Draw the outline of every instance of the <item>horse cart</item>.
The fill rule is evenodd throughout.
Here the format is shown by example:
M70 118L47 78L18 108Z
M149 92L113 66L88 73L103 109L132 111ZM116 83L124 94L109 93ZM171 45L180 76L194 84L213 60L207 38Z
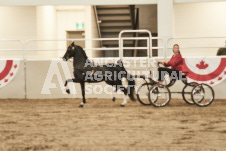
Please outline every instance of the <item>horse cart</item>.
M195 104L201 107L204 107L209 105L213 102L214 98L214 92L211 86L207 84L194 82L187 82L187 73L185 73L182 76L184 86L181 92L176 92L170 91L170 89L169 88L173 86L177 80L176 79L172 79L166 75L165 74L163 84L159 84L151 78L147 79L143 76L141 76L145 82L141 85L139 87L137 91L137 97L139 102L144 105L152 105L156 107L161 107L165 106L170 102L172 93L177 93L182 94L183 100L190 105ZM159 63L158 66L159 68Z

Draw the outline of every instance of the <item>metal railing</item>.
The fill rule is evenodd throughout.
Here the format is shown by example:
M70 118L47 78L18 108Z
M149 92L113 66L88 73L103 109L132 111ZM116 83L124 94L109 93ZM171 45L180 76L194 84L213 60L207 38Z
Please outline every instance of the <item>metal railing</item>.
M3 42L11 42L9 43L15 42L19 44L20 48L8 48L10 47L4 48L0 48L0 52L8 51L16 51L21 52L21 55L24 60L26 60L28 55L27 54L28 52L33 51L58 51L63 52L61 51L66 51L66 48L50 48L46 49L40 48L29 48L29 47L31 43L42 42L48 42L71 41L113 41L111 40L119 41L119 47L105 48L102 47L98 48L84 48L85 51L95 51L108 50L112 50L119 51L119 57L116 57L121 59L124 58L123 51L124 50L135 49L139 50L143 49L147 49L147 58L153 58L152 53L152 49L163 49L164 51L164 55L162 56L166 57L166 53L167 53L169 49L172 49L172 41L175 40L187 40L208 39L222 39L222 41L226 41L226 36L216 37L173 37L168 39L165 43L163 42L164 46L156 47L152 47L152 40L154 39L163 40L162 38L158 37L152 37L151 32L147 30L125 30L121 31L118 38L100 38L80 39L65 39L45 40L36 40L38 39L29 40L25 42L21 40L13 39L12 40L6 39L0 40L0 44ZM126 40L146 40L147 42L147 46L145 47L124 47L122 42ZM205 46L207 45L201 46L195 46L191 45L187 46L180 46L180 49L189 49L210 48L225 48L226 46L223 46L223 43L222 46L217 45L215 46ZM130 33L133 32L137 33L141 32L145 32L149 34L149 37L123 37L121 36L125 33Z
M97 12L96 6L93 6L95 17L97 27L99 38L103 37L101 36L100 25L98 25L102 22L100 21L99 20ZM101 40L100 43L101 48L103 45Z
M147 30L124 30L120 32L122 33L120 35L119 33L119 38L99 38L81 39L66 39L40 40L35 40L35 39L27 41L26 44L25 50L28 52L31 51L66 51L66 49L64 48L52 48L48 49L38 48L29 48L29 44L30 45L33 43L41 42L45 42L49 41L50 42L69 41L90 41L113 41L111 40L119 41L119 47L105 48L102 47L98 48L84 48L85 51L91 51L110 50L114 50L119 51L119 57L116 57L122 59L124 56L120 54L123 54L123 50L134 49L140 50L141 49L147 49L147 56L148 58L152 57L152 53L149 53L153 50L151 49L163 49L163 47L152 47L152 39L162 39L158 37L152 37L150 32ZM147 46L145 47L125 47L122 45L120 45L120 41L123 43L124 40L147 40ZM122 37L123 32L124 33L128 33L129 32L147 32L149 33L149 37Z
M147 57L150 58L154 57L153 56L152 53L152 49L164 49L164 46L160 47L153 47L152 44L152 40L155 39L164 41L163 40L161 37L152 37L152 35L150 31L148 30L143 29L141 30L122 30L119 34L119 46L120 50L119 50L121 54L119 55L122 55L118 57L122 58L124 57L123 54L123 49L125 49L127 48L123 46L123 40L133 39L138 40L147 39L147 47L133 47L133 49L139 49L146 48L148 49L147 53ZM124 33L148 33L149 37L122 37L123 32Z
M0 48L0 52L9 51L23 52L22 53L21 55L24 60L25 56L25 52L26 50L25 48L25 44L22 40L16 39L0 39L0 44L4 43L10 43L10 45L7 44L7 47L8 48ZM11 47L15 46L15 43L19 44L20 48L13 48ZM6 46L2 46L5 47L6 47Z

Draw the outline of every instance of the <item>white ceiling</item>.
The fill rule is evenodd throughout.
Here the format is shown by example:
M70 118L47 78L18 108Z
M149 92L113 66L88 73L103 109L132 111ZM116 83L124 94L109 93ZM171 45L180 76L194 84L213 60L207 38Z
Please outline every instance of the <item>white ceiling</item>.
M0 5L3 6L32 6L51 5L115 5L140 4L157 4L158 2L158 0L0 0ZM209 2L226 1L224 0L173 0L174 3L186 3L203 2Z

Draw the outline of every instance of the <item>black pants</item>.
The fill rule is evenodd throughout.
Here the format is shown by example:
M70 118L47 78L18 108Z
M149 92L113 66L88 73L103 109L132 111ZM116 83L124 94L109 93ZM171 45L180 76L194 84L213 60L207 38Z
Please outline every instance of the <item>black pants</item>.
M158 68L158 73L159 77L158 75L158 81L163 81L164 79L164 75L166 74L170 74L168 75L172 78L171 79L173 78L177 80L180 80L178 79L182 76L179 75L182 75L182 72L177 70L167 68L161 67Z

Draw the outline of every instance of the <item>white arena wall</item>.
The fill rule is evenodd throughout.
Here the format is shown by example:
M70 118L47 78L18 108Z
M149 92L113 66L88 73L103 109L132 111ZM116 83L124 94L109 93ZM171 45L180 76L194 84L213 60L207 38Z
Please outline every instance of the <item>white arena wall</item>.
M73 75L73 67L72 62L68 61L68 62L63 61L60 59L55 59L51 60L26 60L26 77L25 79L24 61L21 59L19 69L14 79L8 84L2 88L0 88L0 98L25 98L25 94L27 98L32 99L55 98L81 98L81 91L80 84L69 83L69 88L73 94L66 94L63 84L64 85L65 80L70 79ZM91 87L97 91L97 93L86 94L86 98L110 98L112 97L111 93L114 89L110 86L105 87L106 85L104 81L99 83L86 83L86 92L90 92ZM122 92L118 92L115 96L117 97L121 97L123 96ZM136 80L140 84L142 84L140 80ZM99 91L103 88L107 91ZM146 73L143 69L141 73ZM129 69L131 71L133 64ZM112 62L111 58L109 62ZM127 84L124 81L123 84ZM26 83L26 89L24 88ZM138 66L140 65L135 65ZM59 70L59 75L58 73Z
M73 71L72 62L64 62L58 59L52 60L26 60L26 82L25 80L24 67L24 63L21 59L19 69L14 79L8 84L2 88L0 88L0 98L25 98L25 94L28 99L64 98L81 98L81 90L79 84L74 84L70 83L69 85L70 91L75 94L67 94L63 86L66 79L73 77ZM97 93L87 94L85 98L112 98L111 92L113 90L110 85L106 87L106 94L104 91L100 91L100 87L104 88L106 85L104 81L100 83L86 83L86 92L90 92L91 88L97 90ZM215 94L215 99L226 99L226 95L225 91L226 79L223 82L213 87ZM182 91L184 84L179 80L174 86L170 87L170 91ZM136 66L137 72L139 71L143 74L148 72L145 72L145 68L139 68L139 62ZM181 99L182 98L181 94L172 94L172 98L177 98ZM144 82L140 78L140 80L136 79L136 85L138 86ZM122 98L123 94L119 91L115 96L118 98ZM134 74L132 66L126 69ZM156 68L151 68L151 70L156 71ZM26 93L25 90L25 82L26 84ZM124 81L123 84L127 84Z

